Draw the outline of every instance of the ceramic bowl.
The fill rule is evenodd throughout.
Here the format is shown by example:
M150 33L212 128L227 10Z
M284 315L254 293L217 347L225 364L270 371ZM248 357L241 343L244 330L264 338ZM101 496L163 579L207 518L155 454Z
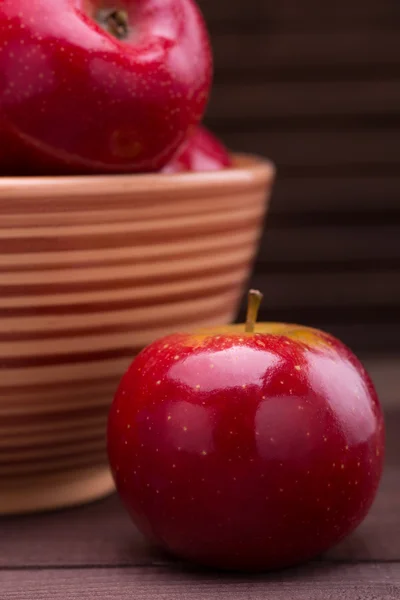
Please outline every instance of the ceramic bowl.
M199 174L0 179L0 514L59 508L100 498L114 490L107 464L105 434L107 412L121 375L139 350L157 337L179 330L190 330L233 321L255 257L274 176L273 166L266 160L247 156L236 156L234 169Z

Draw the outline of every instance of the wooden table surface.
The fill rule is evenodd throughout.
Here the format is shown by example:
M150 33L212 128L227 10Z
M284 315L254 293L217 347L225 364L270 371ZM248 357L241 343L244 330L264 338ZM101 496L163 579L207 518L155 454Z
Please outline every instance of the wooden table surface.
M233 600L240 597L255 600L395 600L400 598L400 412L392 411L387 414L388 441L385 472L379 493L370 515L354 534L322 557L306 565L272 574L252 575L233 575L197 570L170 560L148 547L133 527L115 496L88 506L50 514L0 519L0 600L82 600L125 599L155 600L180 598L194 600L221 596Z

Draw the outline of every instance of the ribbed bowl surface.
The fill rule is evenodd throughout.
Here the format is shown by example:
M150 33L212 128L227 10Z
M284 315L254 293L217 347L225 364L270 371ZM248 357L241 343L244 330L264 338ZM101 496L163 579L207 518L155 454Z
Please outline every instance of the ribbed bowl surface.
M161 176L144 176L0 179L0 514L48 509L93 500L113 490L105 453L105 428L108 409L119 380L136 352L156 338L177 330L189 330L232 321L253 263L275 173L271 164L258 158L237 156L235 169L212 173Z

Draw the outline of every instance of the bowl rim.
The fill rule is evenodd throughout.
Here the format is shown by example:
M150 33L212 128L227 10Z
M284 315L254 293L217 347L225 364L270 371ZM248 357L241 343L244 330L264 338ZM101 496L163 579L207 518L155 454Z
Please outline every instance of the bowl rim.
M247 188L251 185L265 185L274 181L276 169L274 164L269 159L255 155L243 153L232 153L233 167L222 169L217 171L199 172L189 172L174 174L165 173L106 175L50 176L0 177L0 202L13 197L27 199L42 196L60 198L76 193L82 196L104 195L109 194L154 193L167 194L179 188L180 193L186 191L205 191L209 188L222 188L231 187L235 189Z

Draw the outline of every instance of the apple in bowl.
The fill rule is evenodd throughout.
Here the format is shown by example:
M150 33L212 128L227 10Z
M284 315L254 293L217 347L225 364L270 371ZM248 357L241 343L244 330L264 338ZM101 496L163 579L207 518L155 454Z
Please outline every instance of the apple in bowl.
M171 174L185 172L205 172L216 171L228 168L232 166L232 159L230 153L221 141L207 129L203 126L198 126L194 132L183 145L173 159L164 167L163 172Z
M326 550L352 531L365 517L375 496L381 476L384 451L384 423L378 399L370 378L357 358L340 341L318 330L294 325L267 323L254 324L259 294L251 293L247 326L228 326L190 334L174 334L156 341L139 354L123 378L110 411L108 430L108 453L117 489L134 522L149 539L178 557L216 568L246 570L260 570L283 567L312 558Z
M34 0L3 0L0 4L0 71L0 175L34 175L132 173L158 171L168 163L185 140L189 132L202 118L210 90L212 73L212 57L206 26L194 0Z

